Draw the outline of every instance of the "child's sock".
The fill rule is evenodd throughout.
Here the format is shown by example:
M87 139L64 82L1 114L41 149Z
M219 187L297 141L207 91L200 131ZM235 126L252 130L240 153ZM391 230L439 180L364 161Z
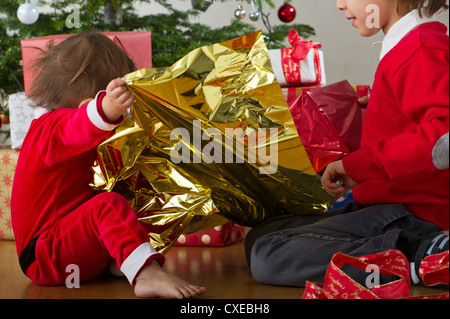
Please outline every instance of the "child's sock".
M440 253L449 250L449 236L443 233L436 233L428 238L421 240L413 262L410 263L411 275L411 279L414 284L422 283L419 275L419 271L420 265L422 260L428 256Z

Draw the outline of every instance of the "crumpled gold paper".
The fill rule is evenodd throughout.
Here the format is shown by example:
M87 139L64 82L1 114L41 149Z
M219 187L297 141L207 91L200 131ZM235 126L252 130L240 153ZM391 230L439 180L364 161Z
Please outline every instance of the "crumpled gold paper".
M267 48L260 31L240 38L196 49L170 67L161 69L142 69L125 76L126 85L136 98L130 114L110 138L98 146L98 165L94 166L96 189L119 192L127 198L136 212L138 218L148 231L153 247L164 253L171 247L181 233L198 231L223 224L226 219L245 226L254 226L266 219L281 214L305 214L323 211L331 205L333 199L323 190L299 138L286 101L273 73Z

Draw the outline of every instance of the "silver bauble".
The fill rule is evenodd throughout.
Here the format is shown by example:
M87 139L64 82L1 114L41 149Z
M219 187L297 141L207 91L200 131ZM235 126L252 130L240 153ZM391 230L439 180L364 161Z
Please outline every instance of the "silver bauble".
M242 5L240 5L239 4L238 9L235 10L234 14L237 19L241 20L245 18L246 12L242 7Z
M250 20L254 21L258 21L260 17L260 12L258 11L253 11L251 12L250 12L249 16Z

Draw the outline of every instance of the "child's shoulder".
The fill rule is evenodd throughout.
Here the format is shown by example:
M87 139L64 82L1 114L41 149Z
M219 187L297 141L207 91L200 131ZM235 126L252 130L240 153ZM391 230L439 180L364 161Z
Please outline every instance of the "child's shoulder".
M70 112L74 110L74 109L65 108L61 108L56 110L51 111L43 112L36 117L31 123L28 133L46 128L50 128L58 122L63 118Z
M398 69L404 69L403 66L409 66L418 63L431 62L430 60L448 61L449 43L449 38L446 33L447 27L443 24L439 22L431 22L420 25L406 35L393 49L389 59L390 63L387 63L388 66L395 67Z
M413 32L412 36L412 40L417 41L420 46L426 48L434 49L438 49L446 51L449 51L449 37L447 34L447 27L443 24L439 22L430 22L422 25L417 28L417 32Z

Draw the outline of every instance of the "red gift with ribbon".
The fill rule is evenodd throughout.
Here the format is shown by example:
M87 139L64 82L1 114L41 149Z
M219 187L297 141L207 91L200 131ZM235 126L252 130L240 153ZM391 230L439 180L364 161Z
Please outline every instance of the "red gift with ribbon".
M288 35L288 40L293 47L276 50L269 50L269 53L273 69L279 83L281 87L289 86L322 85L326 84L325 71L323 57L323 52L320 50L321 44L317 42L302 40L296 30L292 29Z
M364 109L359 105L357 101L359 97L352 86L346 81L342 81L336 83L301 93L289 106L298 133L316 173L321 174L328 164L339 159L360 147L360 141L362 130L364 114Z

